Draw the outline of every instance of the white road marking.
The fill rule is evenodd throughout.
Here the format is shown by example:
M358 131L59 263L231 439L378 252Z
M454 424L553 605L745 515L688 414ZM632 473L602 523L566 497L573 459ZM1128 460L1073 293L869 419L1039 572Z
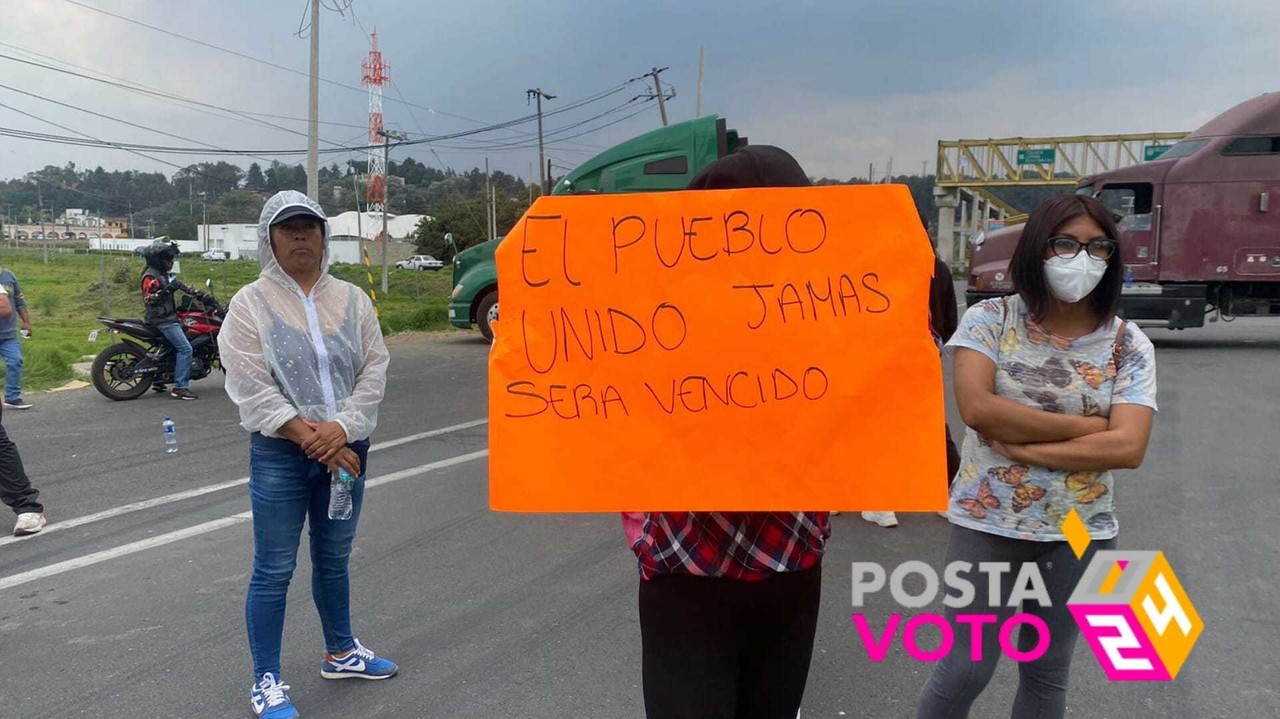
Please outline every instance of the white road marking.
M74 558L6 577L0 578L0 591L16 586L111 560L246 522L251 519L251 512L247 511L160 535ZM367 490L372 488L483 458L488 455L488 450L481 450L410 468L365 481Z
M246 521L251 515L247 512L207 522L157 536L38 568L0 579L0 592L8 588L103 562L112 559L185 539Z
M62 530L74 528L127 514L193 498L247 484L249 477L209 485L150 499L123 505L87 515L49 524L39 534L26 537L7 536L0 538L0 546L19 541L35 541L40 537ZM371 446L369 451L373 452L394 447L428 438L464 430L487 424L488 419L481 419L427 431L378 443Z

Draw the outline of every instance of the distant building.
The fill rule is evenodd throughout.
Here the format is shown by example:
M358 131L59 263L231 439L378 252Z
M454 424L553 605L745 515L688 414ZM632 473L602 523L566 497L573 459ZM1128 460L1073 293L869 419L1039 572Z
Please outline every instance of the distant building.
M371 258L377 263L381 258L382 215L378 213L348 211L329 218L330 247L329 251L331 263L359 264L363 262L362 243L368 246ZM230 259L256 259L258 255L258 224L212 224L199 228L199 235L208 237L208 249L225 251ZM417 226L426 215L394 215L387 213L387 234L393 239L388 249L389 261L396 262L414 254L414 236ZM203 252L204 244L200 242L198 251Z

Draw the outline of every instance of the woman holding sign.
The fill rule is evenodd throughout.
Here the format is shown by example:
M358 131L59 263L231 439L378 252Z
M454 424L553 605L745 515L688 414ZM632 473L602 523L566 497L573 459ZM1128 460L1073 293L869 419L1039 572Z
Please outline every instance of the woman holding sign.
M1019 664L1019 685L1012 712L1013 719L1055 719L1065 716L1067 676L1078 630L1066 604L1092 554L1078 558L1065 540L1062 523L1074 512L1092 537L1091 550L1112 548L1118 531L1111 470L1138 467L1144 459L1156 408L1156 369L1152 344L1137 327L1116 317L1124 273L1116 227L1107 209L1093 197L1068 195L1047 200L1029 218L1009 267L1017 295L979 302L966 313L948 348L954 351L954 384L957 404L969 429L964 440L960 471L950 493L949 519L954 524L946 562L1002 562L1011 567L997 598L978 593L980 600L965 608L946 610L951 620L957 612L994 614L998 622L982 631L981 660L971 660L969 651L954 649L939 662L923 691L917 719L966 718L973 702L989 682L1001 653L996 628L1016 612L1039 616L1048 630L1048 647L1035 658ZM1019 572L1026 563L1035 563L1048 593L1048 605L1029 599L1020 607L1005 606ZM1034 657L1041 633L1025 623L1018 634L1017 649Z
M806 683L817 622L821 581L821 560L830 531L827 512L667 512L623 515L629 543L639 560L641 578L639 596L643 662L643 689L647 715L656 719L795 719ZM808 186L811 182L793 157L774 146L748 146L709 165L691 181L689 189L716 189Z

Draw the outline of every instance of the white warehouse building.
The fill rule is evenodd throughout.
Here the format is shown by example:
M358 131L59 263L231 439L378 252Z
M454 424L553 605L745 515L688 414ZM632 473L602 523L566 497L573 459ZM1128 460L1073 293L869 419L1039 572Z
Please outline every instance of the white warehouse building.
M383 218L382 213L348 211L329 218L330 249L330 262L357 264L362 263L361 240L372 244L381 238ZM232 259L256 259L258 255L258 225L254 223L209 225L199 226L201 240L193 243L179 243L183 252L204 252L206 236L208 250L222 250ZM389 252L394 256L393 261L406 257L413 252L414 235L420 222L429 216L415 214L397 215L387 213L387 233L393 241ZM371 245L370 251L372 257L376 263L378 256Z

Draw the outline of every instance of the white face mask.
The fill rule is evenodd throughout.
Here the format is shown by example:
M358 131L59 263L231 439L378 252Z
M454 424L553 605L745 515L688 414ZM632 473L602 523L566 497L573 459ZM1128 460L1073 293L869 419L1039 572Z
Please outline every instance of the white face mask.
M1074 304L1088 296L1097 286L1107 270L1107 261L1092 257L1086 251L1082 251L1073 258L1052 257L1044 261L1046 280L1054 296L1061 301Z

